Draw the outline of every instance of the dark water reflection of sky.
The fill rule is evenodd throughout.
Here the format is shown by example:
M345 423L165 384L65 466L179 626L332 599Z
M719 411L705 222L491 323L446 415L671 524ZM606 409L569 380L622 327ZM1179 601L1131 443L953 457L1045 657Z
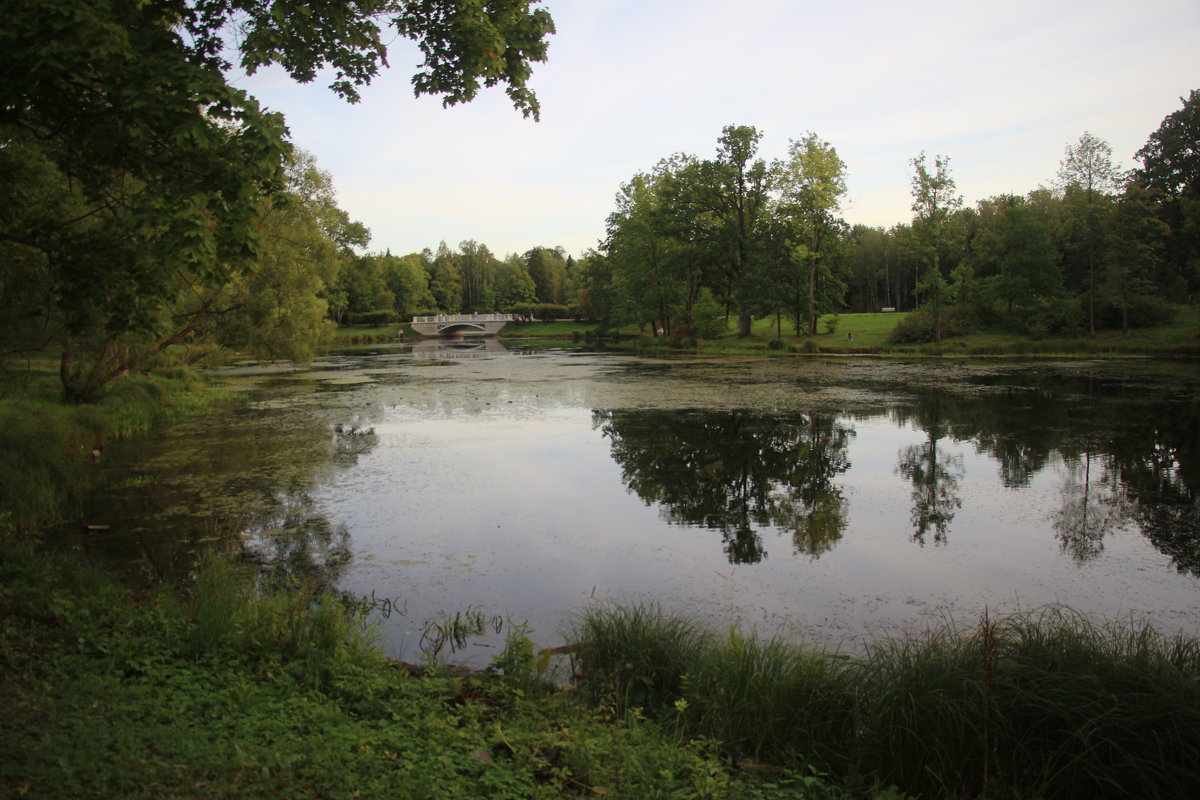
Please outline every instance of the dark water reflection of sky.
M588 603L648 599L713 620L853 648L863 641L952 619L969 626L986 607L994 613L1061 603L1099 616L1150 618L1164 630L1200 634L1200 524L1196 498L1200 435L1197 367L1079 363L909 365L878 361L645 359L559 352L521 354L495 349L333 356L309 369L243 378L253 399L245 414L223 421L217 442L211 425L184 430L175 441L176 469L189 470L186 441L207 449L206 465L227 460L224 473L204 480L226 498L255 474L265 483L254 495L276 512L242 529L266 559L296 559L326 566L339 589L396 600L404 612L380 621L392 655L416 660L422 620L472 608L528 623L538 644L558 644L564 619ZM142 454L152 462L163 494L172 485L165 455ZM484 664L501 641L496 636L460 656ZM247 458L216 456L220 448L244 449L253 441Z

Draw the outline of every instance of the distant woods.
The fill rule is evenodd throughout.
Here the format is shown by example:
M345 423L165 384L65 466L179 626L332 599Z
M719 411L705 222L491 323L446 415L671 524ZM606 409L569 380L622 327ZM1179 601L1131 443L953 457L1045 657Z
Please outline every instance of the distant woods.
M1056 334L1094 334L1098 328L1125 329L1167 321L1173 304L1195 301L1200 279L1200 93L1193 91L1134 156L1142 166L1125 172L1104 140L1088 132L1067 146L1057 174L1024 195L1002 195L963 205L947 156L912 158L912 221L885 228L846 224L839 213L848 169L832 145L811 133L791 142L785 159L768 162L756 154L761 132L746 126L727 126L711 159L676 153L622 185L589 286L589 302L610 324L636 324L669 336L698 334L714 303L727 316L739 318L738 334L747 334L746 316L775 318L779 334L813 335L819 314L841 311L868 312L888 308L911 313L895 330L894 341L930 341L983 328L1006 330L1036 338Z
M444 242L436 249L403 255L369 254L349 259L326 294L331 318L338 322L353 324L379 324L406 320L417 314L507 311L528 319L593 318L588 302L587 282L593 252L578 260L560 248L535 247L522 254L509 254L501 259L483 245L468 239L453 250Z

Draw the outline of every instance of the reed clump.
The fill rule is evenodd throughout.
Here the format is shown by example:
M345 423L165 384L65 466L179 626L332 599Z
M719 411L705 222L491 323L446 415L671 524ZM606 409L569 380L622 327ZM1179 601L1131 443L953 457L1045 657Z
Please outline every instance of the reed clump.
M577 653L578 683L595 696L606 696L683 726L689 735L721 741L733 759L752 759L791 767L806 764L854 788L892 785L913 796L958 798L1027 797L1200 797L1200 644L1192 638L1164 636L1149 626L1131 621L1101 623L1059 606L993 620L986 614L970 629L948 624L924 635L875 642L860 655L850 656L775 638L765 640L730 629L724 637L652 605L590 608L578 616L571 632ZM675 653L658 631L688 630L686 656Z

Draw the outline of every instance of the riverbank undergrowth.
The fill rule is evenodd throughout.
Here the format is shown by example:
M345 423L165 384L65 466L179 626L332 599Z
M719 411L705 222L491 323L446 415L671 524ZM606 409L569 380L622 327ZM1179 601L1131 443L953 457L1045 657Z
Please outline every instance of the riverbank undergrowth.
M417 671L387 660L374 647L352 603L299 586L271 586L220 561L203 565L192 584L132 596L78 561L41 552L30 542L0 541L0 789L0 796L36 798L585 798L840 798L848 796L807 769L734 769L714 741L684 734L671 720L648 720L637 711L584 703L578 693L541 686L517 645L507 648L504 675L455 675L437 669Z
M1099 624L1060 607L991 621L986 616L969 631L948 626L919 637L880 641L858 658L809 648L779 639L762 640L733 629L722 636L653 606L598 606L581 612L573 626L583 687L589 695L680 725L690 734L722 742L732 758L777 764L808 763L851 788L893 784L916 796L962 798L1050 797L1089 800L1106 797L1173 798L1200 796L1200 642L1183 637L1168 638L1139 623Z

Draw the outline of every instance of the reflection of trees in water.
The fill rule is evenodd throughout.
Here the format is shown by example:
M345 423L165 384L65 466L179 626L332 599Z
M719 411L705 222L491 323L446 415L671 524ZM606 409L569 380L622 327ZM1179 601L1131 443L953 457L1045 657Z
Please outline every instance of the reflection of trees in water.
M337 470L351 467L377 444L375 432L358 420L332 427L323 416L309 414L305 409L271 410L241 409L219 417L194 419L159 437L133 442L109 464L110 488L83 500L86 517L112 523L113 534L88 540L96 558L150 566L140 572L161 580L187 580L201 551L240 552L251 561L329 584L338 578L349 555L347 530L330 522L317 508L309 492Z
M961 466L943 458L936 444L943 438L973 442L977 451L996 459L1004 486L1017 489L1030 485L1033 476L1055 461L1068 465L1061 488L1062 504L1049 521L1065 552L1083 560L1102 552L1104 538L1123 524L1135 523L1147 539L1184 571L1200 574L1200 404L1191 383L1168 380L1132 380L1124 376L1073 375L1016 372L979 381L987 391L970 386L919 390L913 406L891 410L891 417L899 424L910 423L929 434L926 443L901 450L897 472L913 482L913 524L917 541L933 529L935 541L943 541L956 509Z
M305 579L313 579L326 587L336 583L351 560L350 535L345 525L333 525L327 517L320 513L310 494L302 486L292 485L276 493L273 507L261 509L251 514L242 529L245 550L249 558L274 572Z
M906 447L901 450L896 471L912 483L912 507L910 519L914 527L913 540L924 544L928 533L932 530L934 544L945 544L950 524L961 505L958 486L964 474L961 456L950 455L938 449L938 438L931 434L925 443Z
M964 474L962 458L939 449L938 442L947 435L947 410L942 392L935 390L921 396L917 405L911 412L911 420L928 434L924 443L903 448L900 452L896 472L912 483L912 506L910 518L914 528L913 539L923 545L931 529L935 545L946 543L950 524L961 505L959 486Z
M312 463L293 468L288 475L277 475L278 482L271 482L263 498L251 512L242 529L244 545L248 557L275 572L317 581L326 586L334 586L351 559L349 532L345 525L335 525L319 511L310 493L320 474L331 466L342 469L351 468L379 443L374 428L360 424L356 418L352 423L334 425L331 439L325 434L326 447L308 450Z
M1114 473L1104 470L1093 480L1093 454L1089 451L1081 456L1064 460L1066 475L1061 492L1062 505L1052 518L1053 528L1063 550L1081 562L1093 558L1103 552L1103 539L1127 517L1127 504L1124 492Z
M1114 454L1114 469L1119 470L1123 488L1130 502L1129 514L1156 548L1171 557L1179 571L1200 575L1200 428L1200 400L1193 399L1187 407L1174 413L1160 415L1129 439L1139 445L1118 447Z
M733 563L755 563L767 556L758 528L772 526L792 531L796 551L816 557L832 548L843 532L847 519L846 501L832 480L850 467L846 452L854 431L831 415L784 417L747 411L717 412L685 411L594 411L593 422L612 442L612 456L622 468L625 485L648 504L658 504L668 522L701 526L721 531L729 560Z

